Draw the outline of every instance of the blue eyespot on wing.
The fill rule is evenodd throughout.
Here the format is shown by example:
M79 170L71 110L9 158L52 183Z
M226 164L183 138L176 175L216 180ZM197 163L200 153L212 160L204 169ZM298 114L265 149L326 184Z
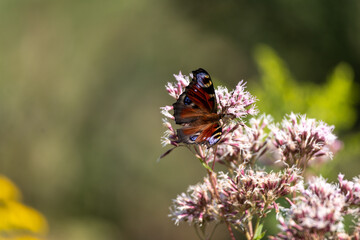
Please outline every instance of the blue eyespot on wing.
M190 140L194 142L197 138L199 136L197 135L193 135L189 137Z
M184 104L186 105L190 105L192 102L188 96L185 96L184 99Z

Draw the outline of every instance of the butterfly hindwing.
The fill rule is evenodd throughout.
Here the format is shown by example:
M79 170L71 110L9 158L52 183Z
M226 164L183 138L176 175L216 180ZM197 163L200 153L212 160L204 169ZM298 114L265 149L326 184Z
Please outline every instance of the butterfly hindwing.
M206 142L206 145L211 146L218 142L220 140L222 133L222 128L218 122L214 122L216 123L212 123L209 127L209 125L202 131L196 140L197 143L201 143Z
M179 141L182 142L189 144L196 144L194 143L200 144L204 143L209 147L215 144L220 140L222 133L222 129L219 123L215 122L216 123L210 123L193 127L189 126L186 126L182 128L177 130L177 134L179 138Z

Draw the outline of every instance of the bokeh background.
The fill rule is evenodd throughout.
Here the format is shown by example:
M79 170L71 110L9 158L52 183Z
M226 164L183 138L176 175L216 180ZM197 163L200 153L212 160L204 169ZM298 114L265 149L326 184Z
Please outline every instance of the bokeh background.
M186 225L175 226L168 216L171 199L205 177L205 171L196 159L184 149L178 149L159 162L155 161L168 148L162 148L160 142L163 131L159 107L172 104L173 99L167 95L164 85L169 81L174 81L173 74L181 71L186 74L199 67L205 68L211 75L217 85L221 83L232 89L241 78L248 82L248 91L259 98L258 106L261 111L273 115L278 122L286 113L299 112L335 125L335 132L343 143L343 148L330 163L315 171L332 180L341 172L348 178L360 174L359 90L360 72L360 2L327 0L309 1L287 0L256 1L244 0L231 1L149 0L126 1L118 0L74 0L52 1L31 0L27 1L1 0L0 6L0 171L2 178L0 188L0 238L19 230L21 236L31 236L35 239L67 240L118 239L197 239L194 230ZM214 239L228 239L227 232L219 227ZM13 215L7 198L23 207ZM269 226L269 233L276 231L276 226ZM13 224L5 223L9 215Z

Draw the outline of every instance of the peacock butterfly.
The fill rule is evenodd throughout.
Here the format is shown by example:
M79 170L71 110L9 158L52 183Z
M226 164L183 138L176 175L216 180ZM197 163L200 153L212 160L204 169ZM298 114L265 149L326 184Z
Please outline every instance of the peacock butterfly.
M183 127L177 130L178 142L181 142L189 144L204 144L210 147L216 144L220 140L222 133L222 129L220 121L224 114L217 114L217 105L214 88L211 78L207 71L201 68L200 68L192 72L193 76L192 80L183 93L179 97L177 101L173 104L175 121L178 124L182 125Z

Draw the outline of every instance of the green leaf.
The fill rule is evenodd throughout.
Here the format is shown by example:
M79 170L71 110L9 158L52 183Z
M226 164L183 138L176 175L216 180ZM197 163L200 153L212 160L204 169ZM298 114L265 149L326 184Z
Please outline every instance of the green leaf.
M267 231L262 232L263 224L260 224L256 229L253 240L259 240L263 238L266 232Z

